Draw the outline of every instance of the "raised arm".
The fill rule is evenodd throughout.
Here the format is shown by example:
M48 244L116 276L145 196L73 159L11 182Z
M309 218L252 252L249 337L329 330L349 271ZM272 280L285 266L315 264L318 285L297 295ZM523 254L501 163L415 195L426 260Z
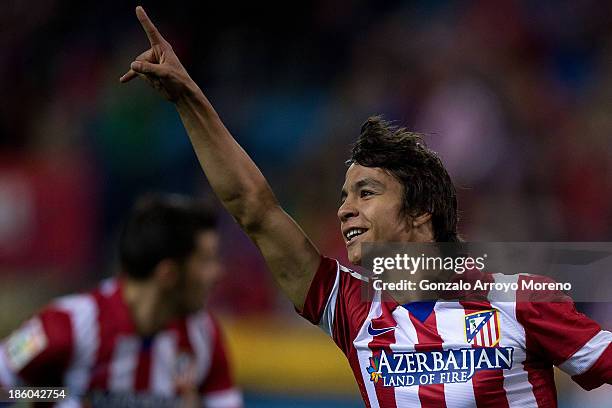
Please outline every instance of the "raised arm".
M127 82L137 77L144 79L167 99L175 104L202 167L214 191L223 204L261 251L276 281L295 306L301 309L311 282L320 262L320 256L318 250L291 217L283 211L266 180L256 165L231 135L206 97L184 68L170 45L161 35L141 7L136 7L136 14L148 37L151 48L140 55L131 63L129 71L120 78L120 82Z

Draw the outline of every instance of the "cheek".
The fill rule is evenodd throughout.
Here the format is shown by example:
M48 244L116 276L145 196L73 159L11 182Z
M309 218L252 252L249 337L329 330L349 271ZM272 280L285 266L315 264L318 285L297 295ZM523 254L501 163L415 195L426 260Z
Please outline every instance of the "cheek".
M200 270L195 273L193 277L192 284L194 288L194 290L200 288L205 284L206 278L206 277L203 270Z
M191 293L195 293L200 290L204 280L201 268L198 268L197 265L193 265L191 269L188 272L187 278L185 283L186 285L185 291Z
M373 224L373 229L376 234L379 235L388 237L389 239L396 238L401 234L406 232L407 224L405 218L399 215L400 210L397 206L389 205L385 205L378 209L376 220Z
M367 207L365 213L369 219L371 221L379 225L383 225L388 226L397 222L397 206L393 205L383 198L375 201L373 200L371 205Z
M201 265L196 274L194 278L195 282L194 281L194 286L196 285L200 288L209 286L217 279L220 270L215 264L207 263L208 264Z

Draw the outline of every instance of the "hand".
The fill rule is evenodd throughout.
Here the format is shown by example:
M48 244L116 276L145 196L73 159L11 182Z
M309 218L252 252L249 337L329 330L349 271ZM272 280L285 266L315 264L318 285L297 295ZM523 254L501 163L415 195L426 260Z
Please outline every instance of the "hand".
M197 87L183 66L174 52L170 44L163 38L142 7L138 6L136 9L136 15L142 26L149 40L151 48L138 56L130 65L130 70L120 78L120 82L125 83L137 77L142 78L154 88L161 93L163 97L170 101L175 102L183 96L197 88Z
M196 363L192 360L184 364L179 364L179 368L174 379L176 392L179 394L180 402L178 405L179 408L184 408L201 407L201 397L199 393L196 381L197 369ZM179 362L181 361L179 356ZM184 361L189 361L185 359Z

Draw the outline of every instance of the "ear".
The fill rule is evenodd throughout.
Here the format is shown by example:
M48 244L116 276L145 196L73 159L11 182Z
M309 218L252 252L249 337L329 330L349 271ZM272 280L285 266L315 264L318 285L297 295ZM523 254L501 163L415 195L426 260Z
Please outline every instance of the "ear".
M413 239L414 242L432 242L434 239L433 228L431 220L431 213L427 212L414 216L411 221L412 225L412 229Z
M171 289L175 287L179 279L179 267L175 260L168 259L164 259L159 262L155 268L153 276L158 285L160 289Z
M427 212L426 212L412 218L412 224L413 228L418 228L424 225L431 220L431 213Z

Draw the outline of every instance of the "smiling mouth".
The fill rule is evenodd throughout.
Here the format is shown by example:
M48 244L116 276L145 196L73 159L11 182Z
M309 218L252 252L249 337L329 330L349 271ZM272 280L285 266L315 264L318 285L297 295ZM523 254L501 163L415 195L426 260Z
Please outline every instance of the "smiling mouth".
M350 228L344 235L347 245L348 245L355 241L359 236L368 231L368 229L362 228Z

